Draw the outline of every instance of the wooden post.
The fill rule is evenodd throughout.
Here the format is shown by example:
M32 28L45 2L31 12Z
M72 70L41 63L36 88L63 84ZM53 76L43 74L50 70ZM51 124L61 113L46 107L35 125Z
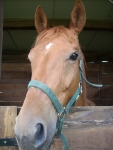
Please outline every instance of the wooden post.
M7 107L0 106L0 138L14 138L15 136L14 131L15 119L17 115L17 107L15 106L5 106ZM0 147L0 150L17 150L17 147Z
M1 70L2 56L2 46L3 32L3 0L0 0L0 79L1 77Z

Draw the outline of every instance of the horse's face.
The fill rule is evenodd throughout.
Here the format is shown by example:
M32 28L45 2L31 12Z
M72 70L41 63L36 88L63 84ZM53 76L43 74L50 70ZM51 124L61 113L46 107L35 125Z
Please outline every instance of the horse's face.
M79 63L78 56L80 52L80 49L78 41L77 35L82 29L85 23L85 11L82 3L78 0L76 5L73 10L71 16L71 21L69 29L62 26L52 28L47 30L48 26L46 17L41 7L38 7L35 16L35 23L36 29L40 32L39 36L36 41L35 45L28 55L28 57L31 63L32 75L32 80L38 80L46 84L50 88L51 88L56 95L62 105L64 107L73 95L77 88L79 83ZM19 148L21 150L45 150L49 149L52 140L56 131L57 114L55 109L52 103L46 94L39 89L32 87L28 91L23 105L19 114L16 119L15 132L17 137Z

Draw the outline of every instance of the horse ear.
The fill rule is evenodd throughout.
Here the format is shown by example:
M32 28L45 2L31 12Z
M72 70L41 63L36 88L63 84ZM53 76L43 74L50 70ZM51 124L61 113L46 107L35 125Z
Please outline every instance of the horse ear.
M44 30L49 28L48 21L46 15L43 10L41 6L38 6L35 13L35 26L38 33L42 32Z
M86 20L86 15L84 6L82 2L80 1L82 0L77 0L76 4L72 11L71 15L70 28L74 30L75 32L80 33L82 30L85 24Z

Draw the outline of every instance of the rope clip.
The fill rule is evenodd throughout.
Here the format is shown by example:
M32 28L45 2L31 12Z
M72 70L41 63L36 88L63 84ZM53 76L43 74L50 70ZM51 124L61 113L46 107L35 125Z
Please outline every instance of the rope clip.
M58 118L59 122L63 117L64 119L66 115L65 108L64 106L62 113L59 114L58 112Z

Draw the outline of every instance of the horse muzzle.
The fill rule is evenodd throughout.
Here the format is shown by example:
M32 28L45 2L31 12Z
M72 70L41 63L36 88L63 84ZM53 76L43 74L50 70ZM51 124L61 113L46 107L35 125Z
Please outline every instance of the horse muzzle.
M41 123L37 123L34 128L32 126L30 130L29 128L31 127L27 126L29 127L26 127L26 129L23 130L23 129L21 130L16 124L15 127L15 133L16 135L19 148L19 150L45 150L45 146L46 148L46 150L48 149L49 150L50 144L52 139L50 138L48 138L47 131L49 129L47 129L45 124ZM49 137L53 137L55 135L49 135ZM28 128L29 129L27 133L26 130Z

